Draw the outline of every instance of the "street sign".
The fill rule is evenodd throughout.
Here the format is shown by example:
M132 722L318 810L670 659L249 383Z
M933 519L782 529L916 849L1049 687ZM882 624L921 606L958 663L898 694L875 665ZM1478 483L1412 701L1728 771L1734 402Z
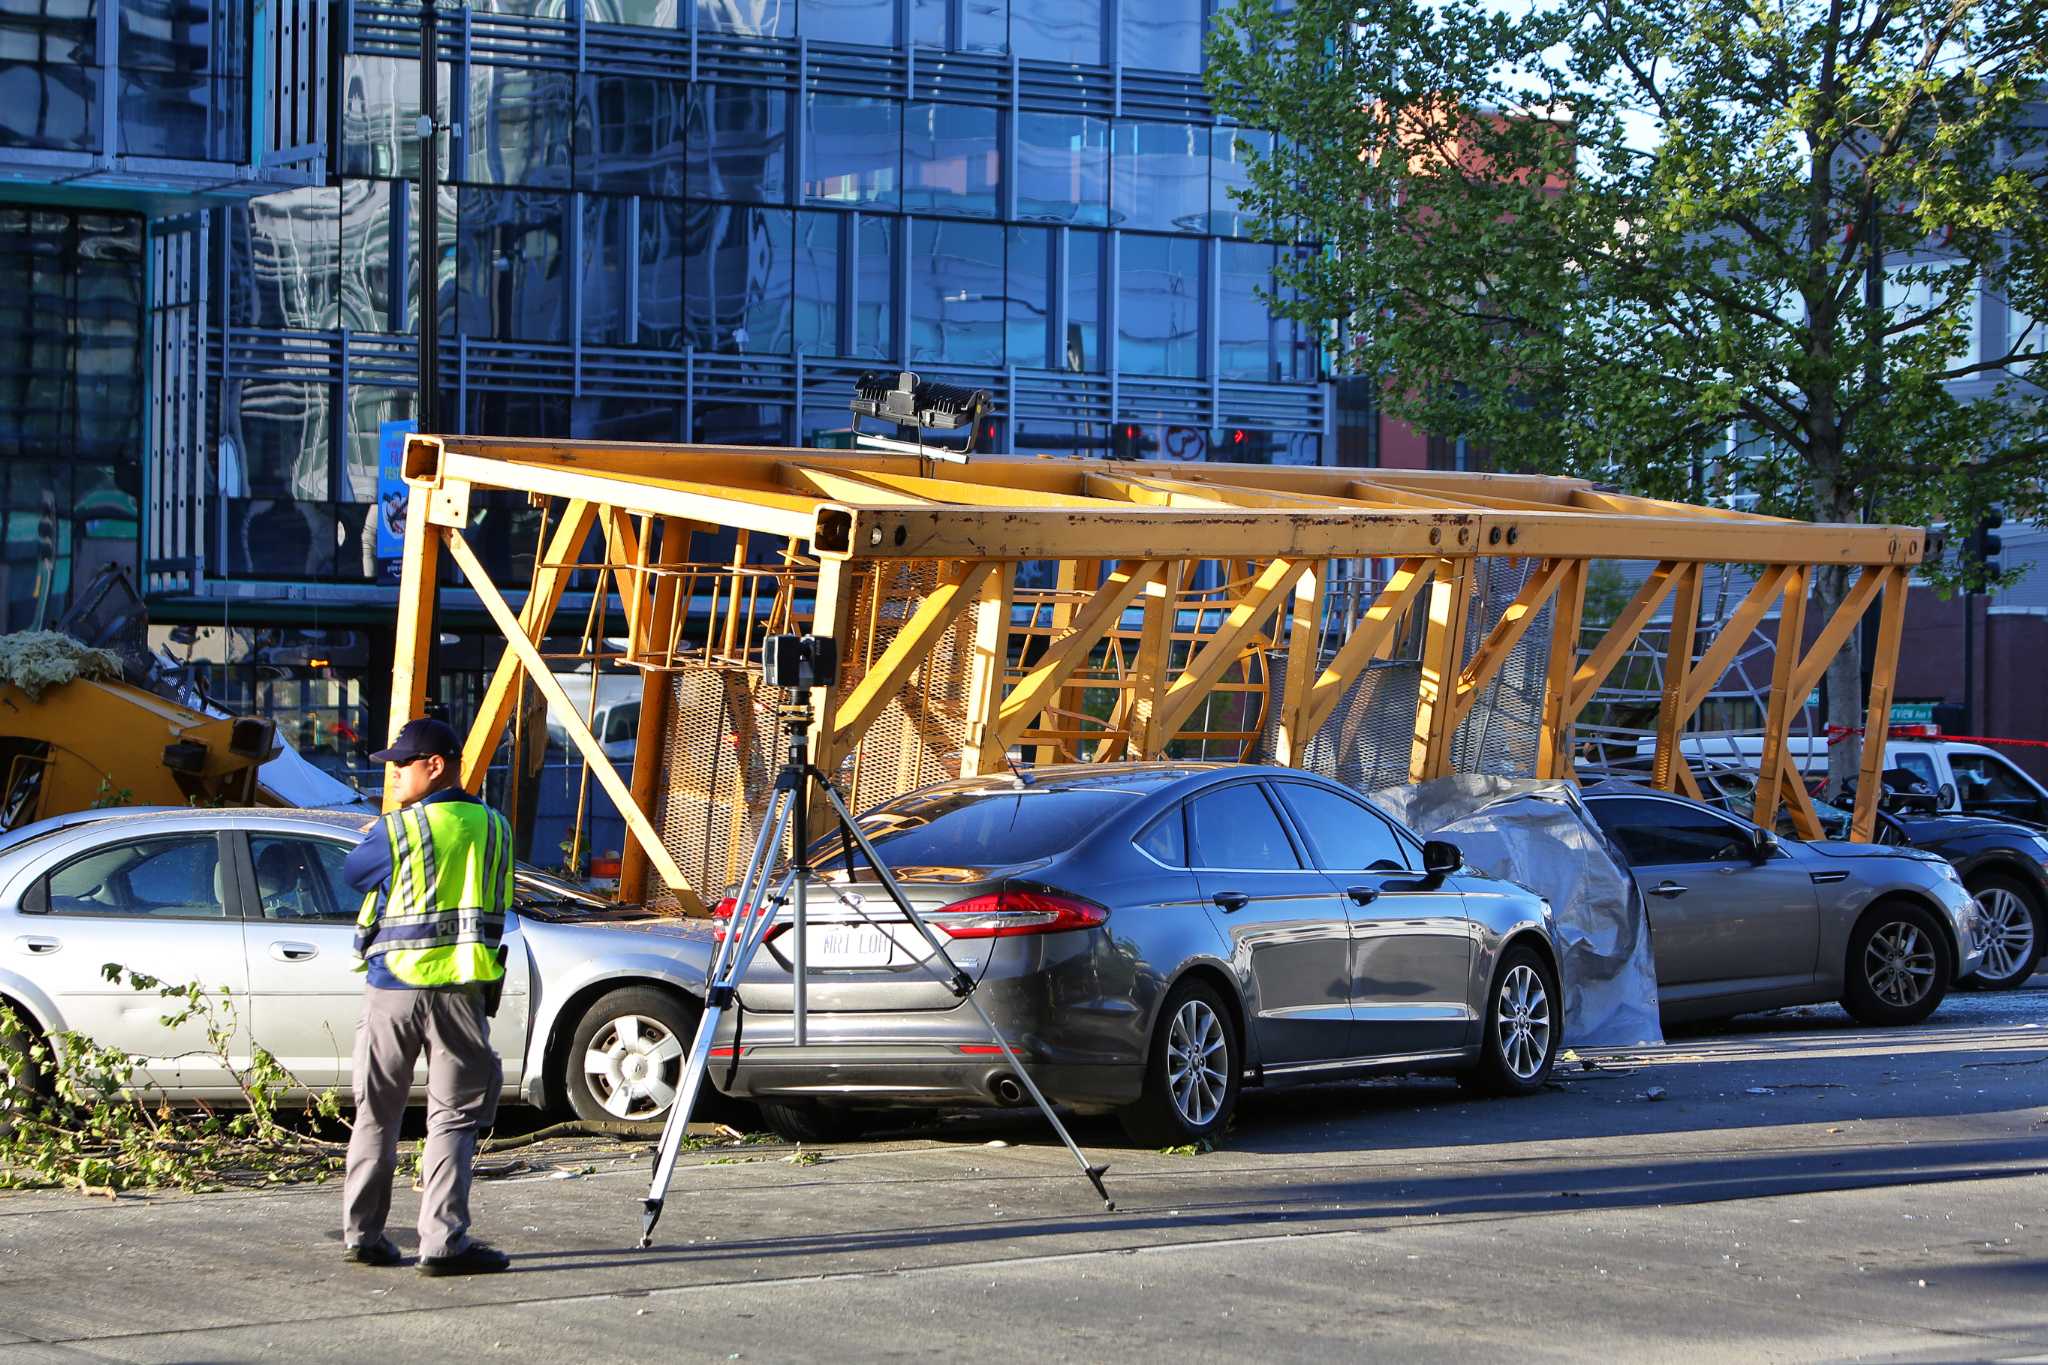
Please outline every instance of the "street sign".
M1893 702L1889 709L1889 722L1894 725L1905 724L1932 724L1936 702Z

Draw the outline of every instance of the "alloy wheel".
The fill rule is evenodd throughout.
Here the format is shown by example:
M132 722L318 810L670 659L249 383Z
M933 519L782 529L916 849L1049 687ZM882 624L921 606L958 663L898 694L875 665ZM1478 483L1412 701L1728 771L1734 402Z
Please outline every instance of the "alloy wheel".
M1872 991L1883 1004L1899 1008L1909 1008L1919 1003L1933 987L1937 968L1934 945L1918 926L1901 920L1881 925L1870 938L1865 953L1865 972Z
M1999 886L1990 886L1976 894L1978 921L1977 941L1982 954L1982 962L1977 975L1986 982L2003 982L2023 967L2033 952L2036 929L2030 908L2016 893Z
M1188 999L1177 1009L1169 1029L1166 1050L1168 1090L1179 1117L1190 1127L1202 1128L1214 1121L1223 1104L1228 1088L1230 1061L1225 1027L1215 1011L1202 999Z
M641 1014L626 1014L607 1022L592 1039L583 1063L588 1088L608 1114L627 1120L647 1120L663 1114L676 1100L684 1044L659 1021Z
M1501 983L1496 1013L1496 1024L1501 1055L1508 1069L1521 1081L1529 1081L1540 1073L1548 1056L1552 1030L1551 1003L1540 974L1527 962L1519 962L1508 971Z

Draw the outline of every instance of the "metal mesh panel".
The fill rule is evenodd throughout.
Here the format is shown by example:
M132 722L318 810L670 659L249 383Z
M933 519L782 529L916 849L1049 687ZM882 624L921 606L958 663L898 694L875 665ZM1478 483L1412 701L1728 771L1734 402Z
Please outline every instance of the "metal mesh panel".
M975 619L993 605L982 601L960 615L932 648L921 668L877 716L854 754L848 803L859 812L897 795L959 774L959 754L966 740L966 700ZM865 672L868 660L880 657L938 582L938 566L930 562L904 562L880 565L873 575L864 576L856 597L855 630L860 643L857 653L846 661L842 681L846 688L856 685Z
M672 675L667 730L661 752L663 781L657 785L655 823L665 847L693 888L710 900L738 878L758 828L757 817L765 807L777 759L776 694L762 686L757 674L730 669L689 668ZM650 880L650 896L659 901L668 899L656 880Z

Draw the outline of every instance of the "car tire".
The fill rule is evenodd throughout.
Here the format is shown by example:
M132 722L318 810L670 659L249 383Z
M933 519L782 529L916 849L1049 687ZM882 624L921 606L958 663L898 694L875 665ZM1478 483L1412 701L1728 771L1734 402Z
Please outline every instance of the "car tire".
M1938 1007L1951 985L1953 966L1947 942L1933 914L1919 905L1896 900L1880 904L1866 913L1851 935L1845 967L1845 990L1841 1003L1857 1021L1874 1026L1912 1025L1923 1021Z
M1988 872L1972 878L1967 888L1978 904L1979 941L1984 947L1984 963L1963 983L1984 990L2012 990L2023 984L2034 974L2043 950L2044 912L2038 892L2012 876Z
M615 989L597 998L581 1015L562 1057L560 1079L571 1109L578 1119L594 1122L665 1121L701 1014L696 1002L654 987L634 986ZM701 1116L711 1089L708 1084L700 1091L696 1110Z
M1548 1080L1563 1042L1562 999L1556 972L1542 954L1524 944L1509 948L1496 969L1486 1002L1480 1057L1476 1065L1459 1075L1460 1083L1482 1094L1505 1097L1526 1095L1539 1091Z
M862 1116L847 1108L808 1102L761 1103L760 1111L770 1130L786 1141L797 1143L821 1143L842 1142L857 1139L867 1127Z
M1149 1146L1180 1145L1215 1137L1228 1125L1240 1092L1243 1047L1232 1014L1218 989L1203 980L1185 980L1175 987L1160 1010L1147 1055L1141 1098L1119 1111L1119 1120L1132 1141Z
M4 999L0 999L0 1010L8 1010L12 1018L0 1022L0 1138L12 1136L14 1129L14 1115L19 1110L32 1108L48 1094L48 1078L34 1062L32 1050L36 1037L32 1026Z

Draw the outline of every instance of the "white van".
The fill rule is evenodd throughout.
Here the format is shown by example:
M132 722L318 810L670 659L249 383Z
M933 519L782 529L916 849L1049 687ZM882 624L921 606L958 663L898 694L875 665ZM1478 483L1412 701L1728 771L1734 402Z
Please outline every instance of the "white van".
M591 699L592 679L589 671L557 672L555 678L573 704L578 719L585 719L607 756L617 762L633 759L644 680L638 673L609 673L598 676L594 707ZM550 739L574 759L577 753L555 708L551 705L547 722Z
M1938 808L1945 812L1961 812L2048 826L2048 790L2005 757L1987 746L1941 739L1916 726L1903 735L1887 739L1885 767L1906 769L1926 782L1937 794ZM1707 764L1755 770L1762 750L1761 735L1724 735L1684 739L1680 746L1690 759ZM1816 776L1826 772L1828 745L1824 739L1791 737L1787 745L1802 772ZM1644 757L1654 756L1654 739L1641 742L1637 751Z

